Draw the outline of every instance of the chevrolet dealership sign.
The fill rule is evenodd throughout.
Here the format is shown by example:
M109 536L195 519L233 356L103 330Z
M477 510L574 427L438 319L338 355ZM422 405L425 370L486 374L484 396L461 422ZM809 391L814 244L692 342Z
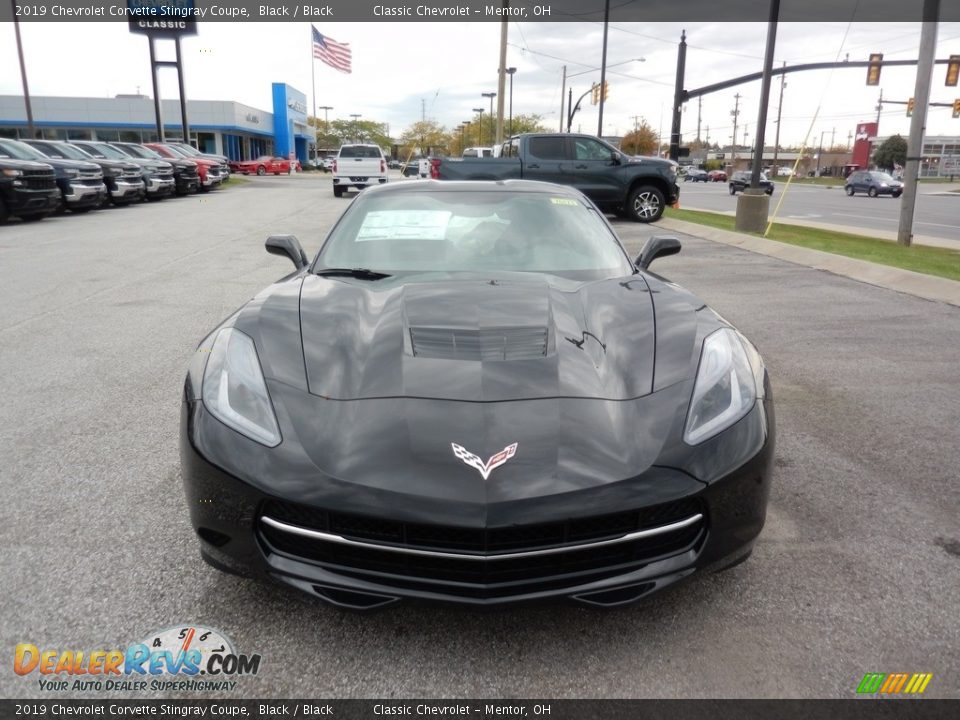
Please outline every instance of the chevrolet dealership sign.
M130 31L155 37L173 37L196 34L196 10L194 0L127 0L128 23Z

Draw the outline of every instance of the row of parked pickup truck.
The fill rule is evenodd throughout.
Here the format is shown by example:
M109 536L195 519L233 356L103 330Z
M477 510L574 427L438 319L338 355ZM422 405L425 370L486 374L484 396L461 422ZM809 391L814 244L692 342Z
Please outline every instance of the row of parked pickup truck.
M229 178L230 171L226 157L202 153L185 143L134 143L91 141L17 140L0 138L0 224L13 215L25 220L41 218L59 211L85 212L108 204L123 205L147 199L161 199L173 194L180 195L210 190Z

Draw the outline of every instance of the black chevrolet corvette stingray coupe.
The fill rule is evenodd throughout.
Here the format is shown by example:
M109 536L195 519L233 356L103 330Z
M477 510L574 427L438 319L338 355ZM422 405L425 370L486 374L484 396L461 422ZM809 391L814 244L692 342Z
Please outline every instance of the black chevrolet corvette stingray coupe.
M626 605L702 570L723 570L747 558L764 523L774 453L774 406L764 363L752 344L693 294L647 271L652 260L681 250L676 237L652 237L632 263L603 214L578 190L545 183L421 181L367 188L337 220L311 263L294 236L271 236L266 250L289 258L297 268L236 311L201 342L188 370L182 407L181 464L188 504L204 560L223 571L279 580L336 606L359 609L382 607L406 599L484 606L561 599L599 607Z

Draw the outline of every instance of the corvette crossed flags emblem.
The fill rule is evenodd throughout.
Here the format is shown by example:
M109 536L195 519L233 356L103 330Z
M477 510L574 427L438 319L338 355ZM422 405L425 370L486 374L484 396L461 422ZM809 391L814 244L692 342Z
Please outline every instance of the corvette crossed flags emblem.
M518 443L514 443L495 454L485 463L478 456L471 453L461 446L455 443L451 443L452 448L455 456L469 466L479 471L484 480L487 480L494 469L504 464L516 454Z

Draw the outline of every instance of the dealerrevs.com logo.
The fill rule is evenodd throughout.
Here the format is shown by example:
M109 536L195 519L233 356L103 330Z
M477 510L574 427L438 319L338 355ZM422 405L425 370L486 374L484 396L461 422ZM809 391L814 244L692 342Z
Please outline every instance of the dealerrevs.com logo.
M33 643L19 643L14 651L14 672L21 676L36 675L40 691L200 691L233 690L241 676L257 675L262 657L258 654L238 654L229 638L217 630L195 625L183 624L152 633L143 640L129 645L126 649L102 650L42 649Z

